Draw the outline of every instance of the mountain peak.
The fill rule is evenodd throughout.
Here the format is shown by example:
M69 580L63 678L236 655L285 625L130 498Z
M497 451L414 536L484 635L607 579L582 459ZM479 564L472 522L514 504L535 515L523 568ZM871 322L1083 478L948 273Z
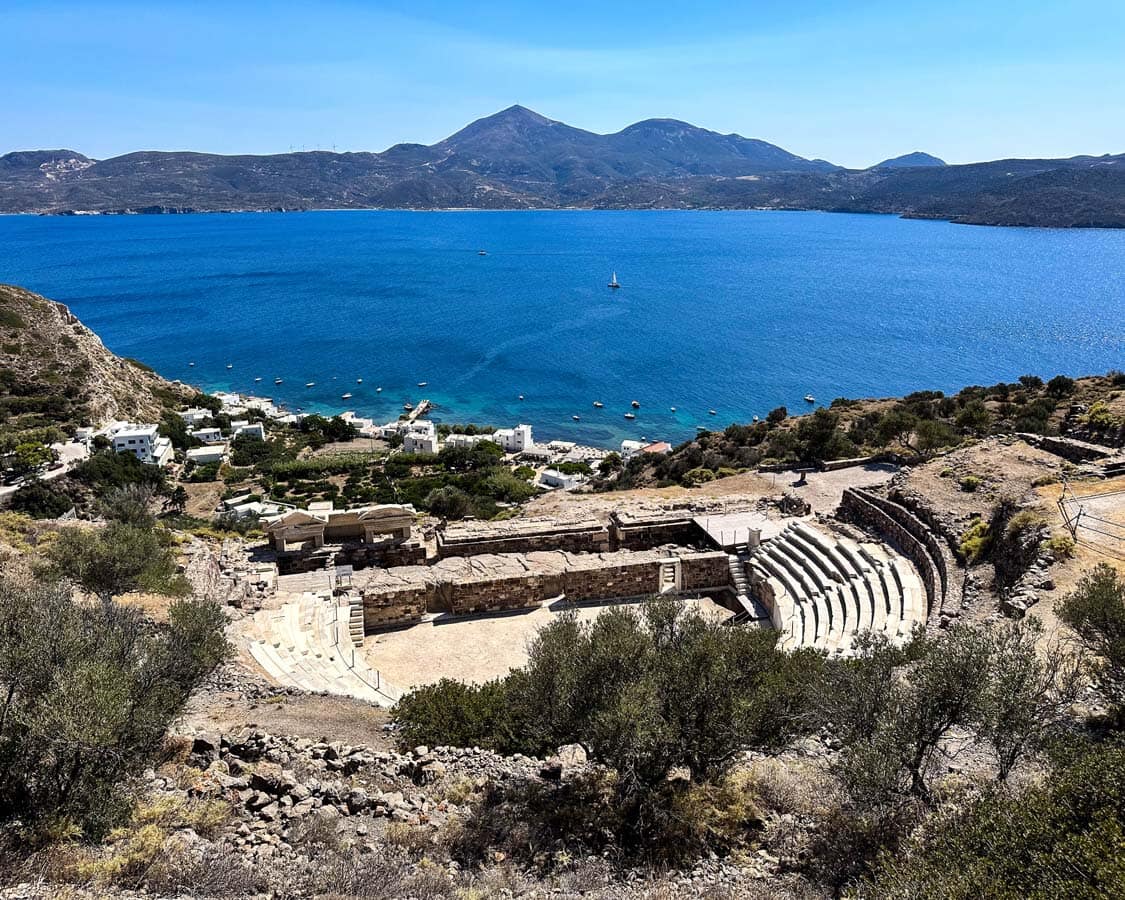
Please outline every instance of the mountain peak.
M886 168L933 167L943 167L947 165L944 160L930 154L920 151L915 151L904 155L885 160L871 167L871 169Z

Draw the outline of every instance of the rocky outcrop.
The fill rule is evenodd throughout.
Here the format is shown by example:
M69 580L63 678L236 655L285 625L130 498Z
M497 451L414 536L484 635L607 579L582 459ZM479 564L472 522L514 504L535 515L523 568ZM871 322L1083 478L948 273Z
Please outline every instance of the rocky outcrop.
M0 285L0 370L4 380L0 384L0 394L18 395L23 401L22 406L64 425L97 424L109 419L158 422L164 410L178 405L196 392L180 383L168 382L142 364L116 356L66 306L12 285Z

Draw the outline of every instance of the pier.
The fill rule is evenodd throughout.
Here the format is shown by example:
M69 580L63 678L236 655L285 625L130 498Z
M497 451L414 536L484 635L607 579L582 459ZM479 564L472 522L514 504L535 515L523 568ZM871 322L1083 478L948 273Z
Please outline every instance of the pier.
M423 399L407 414L407 421L412 422L419 418L432 409L433 404L427 399Z

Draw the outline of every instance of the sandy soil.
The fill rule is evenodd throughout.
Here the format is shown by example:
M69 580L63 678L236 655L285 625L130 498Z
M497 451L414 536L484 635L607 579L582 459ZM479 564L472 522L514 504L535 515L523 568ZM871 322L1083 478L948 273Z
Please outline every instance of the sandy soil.
M987 518L994 504L1002 496L1010 496L1018 500L1030 499L1033 484L1037 479L1060 478L1066 463L1056 456L1037 449L1020 440L988 439L966 448L952 451L912 470L907 477L907 486L927 498L931 506L967 520L977 515ZM983 483L974 491L964 491L959 480L968 475L979 477Z
M188 496L188 500L185 509L187 515L205 519L210 519L215 515L215 511L226 485L219 480L214 482L187 483L183 484Z
M528 645L537 630L554 620L566 610L574 610L581 621L589 621L611 605L638 606L634 603L607 604L563 604L510 613L468 617L430 617L427 621L405 629L367 636L363 646L369 664L380 670L389 682L403 689L434 682L446 677L480 683L505 674L526 661ZM732 613L709 600L690 600L685 603L697 606L707 613L726 618Z
M1077 540L1073 558L1056 563L1050 570L1056 589L1041 594L1042 598L1032 611L1049 630L1059 628L1053 605L1072 591L1083 575L1099 563L1109 564L1125 577L1125 476L1112 479L1092 479L1068 482L1068 496L1077 498L1077 503L1069 501L1065 504L1068 516L1074 517L1080 507L1084 511L1078 521ZM1053 534L1070 534L1057 503L1064 490L1060 483L1036 489L1037 507L1050 524Z
M556 516L576 517L601 515L636 502L658 502L666 500L724 498L744 498L751 502L763 497L775 497L787 492L797 494L809 502L815 512L831 513L835 510L846 487L864 487L884 483L898 470L893 466L879 464L827 472L808 473L805 484L799 485L800 476L796 472L788 471L776 473L748 473L721 478L697 487L643 488L605 493L571 493L556 491L531 500L524 508L525 517Z
M389 750L392 744L381 727L390 720L387 711L350 698L310 695L280 696L262 700L247 700L232 693L193 698L182 720L186 728L227 732L246 727L257 727L272 734L283 734L315 740L326 738L353 744L362 744Z

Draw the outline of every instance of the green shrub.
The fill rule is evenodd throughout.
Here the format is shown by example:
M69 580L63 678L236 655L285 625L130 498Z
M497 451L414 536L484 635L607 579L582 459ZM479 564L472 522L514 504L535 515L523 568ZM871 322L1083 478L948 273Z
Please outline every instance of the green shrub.
M229 651L222 634L223 612L216 607L191 601L172 611L168 628L152 628L138 611L113 604L74 603L69 586L0 576L0 679L5 685L4 715L0 717L0 821L20 820L25 826L51 828L70 821L89 837L99 837L128 813L127 781L155 759L166 731L199 681Z
M968 565L973 564L986 556L991 546L992 538L988 523L980 519L976 519L962 535L959 548Z
M978 476L970 474L959 479L958 483L962 490L966 492L975 492L984 481Z
M1125 748L1110 745L1084 748L1041 784L1016 792L990 791L964 810L933 818L906 852L885 855L870 882L857 888L854 896L917 898L921 900L974 900L980 898L1043 900L1124 896L1125 870L1121 849L1125 842Z
M685 472L683 476L683 482L690 486L694 486L709 482L714 480L716 476L712 470L700 467Z
M165 534L149 528L115 522L104 528L69 527L60 530L57 538L48 549L49 572L52 576L68 579L106 602L123 593L140 590L175 596L183 595L191 589L183 575L178 574L176 561Z
M1050 550L1056 559L1068 559L1073 557L1076 545L1074 539L1068 534L1054 534L1047 541L1047 545Z
M453 736L506 751L543 755L566 743L579 742L614 772L615 805L623 821L622 841L635 851L673 856L677 851L662 834L668 775L682 766L692 782L721 780L737 748L776 746L805 727L805 713L817 689L824 657L810 651L780 652L773 631L727 627L672 599L648 601L640 610L625 607L609 608L588 624L566 614L539 630L530 647L527 665L480 689L448 683L408 694L394 712L408 743L447 744Z
M52 519L63 515L75 506L68 494L49 483L40 480L36 480L19 488L12 496L9 505L13 511L24 513L36 519Z

